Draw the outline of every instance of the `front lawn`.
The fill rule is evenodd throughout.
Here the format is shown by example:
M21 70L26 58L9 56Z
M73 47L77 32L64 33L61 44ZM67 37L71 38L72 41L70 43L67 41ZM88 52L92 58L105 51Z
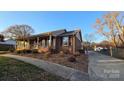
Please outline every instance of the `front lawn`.
M53 75L45 71L44 70L30 64L22 62L23 61L19 61L11 58L4 57L0 57L0 80L3 81L46 81L50 80L48 81L64 80L63 78L56 76Z

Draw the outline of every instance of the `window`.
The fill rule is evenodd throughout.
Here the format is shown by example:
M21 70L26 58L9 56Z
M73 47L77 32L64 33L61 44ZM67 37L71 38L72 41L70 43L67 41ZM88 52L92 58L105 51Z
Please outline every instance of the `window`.
M63 37L63 44L64 46L68 46L69 44L69 38L67 37Z
M45 47L48 47L49 45L49 40L47 38L45 41Z

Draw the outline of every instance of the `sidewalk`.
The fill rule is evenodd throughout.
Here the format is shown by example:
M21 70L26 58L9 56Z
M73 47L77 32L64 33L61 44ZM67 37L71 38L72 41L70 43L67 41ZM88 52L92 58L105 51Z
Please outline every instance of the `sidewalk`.
M0 55L1 56L9 57L12 58L23 61L27 63L33 64L34 65L45 70L46 71L52 74L63 77L63 78L71 80L79 80L77 81L84 80L89 80L88 74L80 71L79 70L75 70L75 69L64 66L57 64L49 62L43 61L45 60L40 60L35 58L25 57L16 55L6 54L2 54L4 55Z
M124 60L119 59L104 55L101 54L96 52L90 51L89 54L89 64L88 71L90 80L124 80Z

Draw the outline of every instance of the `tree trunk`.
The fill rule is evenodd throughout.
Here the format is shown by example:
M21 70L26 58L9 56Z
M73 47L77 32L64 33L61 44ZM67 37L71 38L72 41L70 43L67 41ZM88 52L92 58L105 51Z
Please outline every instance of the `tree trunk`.
M121 42L122 42L122 46L124 47L124 40L120 37L122 36L118 35Z
M118 47L116 41L115 37L114 40L113 39L116 49Z

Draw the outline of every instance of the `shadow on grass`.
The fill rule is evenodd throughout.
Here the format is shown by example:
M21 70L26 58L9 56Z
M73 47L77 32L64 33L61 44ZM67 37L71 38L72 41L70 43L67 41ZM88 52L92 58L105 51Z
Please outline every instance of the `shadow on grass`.
M3 81L57 81L66 80L62 78L51 74L45 71L44 70L30 64L22 62L22 61L17 60L10 58L4 57L0 57L0 80Z

